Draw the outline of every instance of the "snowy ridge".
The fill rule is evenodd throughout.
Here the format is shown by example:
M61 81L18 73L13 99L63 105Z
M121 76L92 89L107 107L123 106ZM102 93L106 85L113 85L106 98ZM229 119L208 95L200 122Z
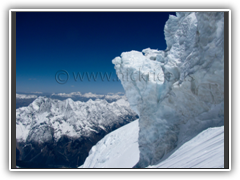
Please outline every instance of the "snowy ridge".
M224 168L224 128L222 125L221 127L209 128L200 133L196 136L190 140L185 143L168 158L164 161L159 164L153 166L149 166L146 168ZM88 156L83 165L78 168L131 168L137 163L139 159L138 138L138 120L134 121L114 131L107 135L94 146L92 148Z
M224 124L224 26L224 12L176 12L177 16L170 15L168 20L165 25L164 32L167 45L167 49L164 51L145 49L141 52L135 51L121 53L121 57L117 57L112 61L115 66L116 71L126 92L127 97L131 107L139 116L139 141L140 159L134 168L141 168L157 164L166 159L183 144L205 129L210 127L221 126ZM133 75L127 80L125 78L127 74Z
M135 121L128 124L114 131L107 135L94 146L92 148L87 158L84 163L80 168L132 168L138 160L139 158L138 141L137 143L138 137L138 120L135 120Z

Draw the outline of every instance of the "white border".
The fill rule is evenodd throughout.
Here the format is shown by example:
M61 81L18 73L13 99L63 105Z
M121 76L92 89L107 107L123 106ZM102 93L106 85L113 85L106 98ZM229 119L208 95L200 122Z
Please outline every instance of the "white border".
M9 92L10 90L9 97L9 169L11 172L11 121L12 117L11 116L11 91L12 93L11 84L11 10L9 10Z
M166 12L179 12L184 11L188 12L207 11L217 11L221 12L223 11L227 11L231 12L231 10L229 9L10 9L9 12L14 11L38 11L49 11L53 12L64 11L70 12L69 11L81 12L92 11L98 12L105 11L113 12L118 11L129 11L134 12L141 11L147 12L151 11Z
M228 11L229 13L229 169L170 169L172 168L164 169L160 169L162 168L156 169L147 168L145 169L104 169L106 168L100 169L82 169L80 168L72 169L20 169L22 168L16 169L11 169L11 93L9 93L9 170L12 171L108 171L112 172L117 171L151 171L231 171L231 10L229 9L10 9L9 12L9 91L12 92L11 89L11 12L13 11L18 12L27 11L25 12L33 11L38 12L43 11L60 12L58 11L64 12L62 11L70 12L68 11L81 12L92 11L97 12L106 11L111 12L115 11L119 12L124 11L139 12L137 11L146 12L154 11L163 12L177 12L186 11L190 12L199 11Z
M232 121L231 116L231 60L232 62L231 55L231 10L229 10L229 20L228 18L229 22L229 171L231 171L231 163L232 165L231 158L231 139L232 141L231 136L231 119Z

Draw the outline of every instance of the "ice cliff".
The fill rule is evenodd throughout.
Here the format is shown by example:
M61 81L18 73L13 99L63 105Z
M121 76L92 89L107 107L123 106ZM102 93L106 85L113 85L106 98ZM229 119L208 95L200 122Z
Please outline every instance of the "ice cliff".
M177 12L176 16L170 15L164 29L165 36L167 47L165 51L145 49L141 52L135 51L121 53L121 57L117 57L112 61L115 66L116 71L126 92L127 97L131 107L139 116L139 136L138 140L140 155L139 162L133 167L141 168L157 164L168 157L183 144L208 127L220 126L224 125L224 12Z

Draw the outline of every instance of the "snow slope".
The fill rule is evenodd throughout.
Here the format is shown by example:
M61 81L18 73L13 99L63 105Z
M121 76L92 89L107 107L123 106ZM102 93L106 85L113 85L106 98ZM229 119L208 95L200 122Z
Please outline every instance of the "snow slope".
M138 144L137 139L138 141L138 120L135 120L135 121L128 124L114 131L107 135L94 146L92 148L90 152L89 151L89 155L84 164L81 168L129 168L133 167L138 160L139 156Z
M224 12L177 12L176 16L170 15L168 20L165 25L164 32L167 45L167 49L163 51L161 50L145 49L141 52L136 51L124 52L112 61L115 66L116 72L122 84L131 107L139 116L139 140L140 158L135 167L142 168L150 165L154 165L167 158L178 148L183 144L204 130L210 127L224 126Z
M92 148L88 156L83 165L78 168L131 168L137 163L139 159L138 138L138 129L139 119L134 121L114 131L107 135L94 146ZM180 148L175 151L171 156L164 161L154 166L149 166L148 168L224 168L224 126L221 127L209 128L205 130L192 139L183 144Z
M149 168L224 168L224 127L222 126L220 127L208 128L195 137L184 144L177 150L168 158L164 161L154 166L149 166Z

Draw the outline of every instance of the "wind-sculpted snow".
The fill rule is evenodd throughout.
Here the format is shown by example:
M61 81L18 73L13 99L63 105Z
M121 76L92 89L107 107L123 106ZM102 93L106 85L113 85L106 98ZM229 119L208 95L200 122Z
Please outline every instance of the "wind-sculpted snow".
M137 139L138 141L138 120L135 120L135 121L128 124L112 132L107 135L94 146L92 148L87 158L81 168L130 168L137 162L139 157L138 144Z
M153 50L149 48L145 49L141 52L134 51L121 53L121 57L117 57L112 61L115 66L116 71L126 92L127 97L131 107L139 116L139 143L140 157L139 162L133 167L141 168L157 164L167 158L178 148L184 143L208 127L220 126L224 124L224 12L181 12L174 16L170 15L169 19L166 23L164 30L167 47L166 51Z

